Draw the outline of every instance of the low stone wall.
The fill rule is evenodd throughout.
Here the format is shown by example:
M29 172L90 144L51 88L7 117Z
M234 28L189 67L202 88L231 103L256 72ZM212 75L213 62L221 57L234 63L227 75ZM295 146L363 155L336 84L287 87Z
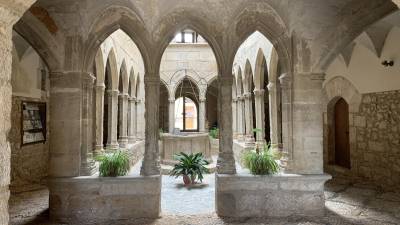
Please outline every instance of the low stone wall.
M331 178L329 175L291 175L287 174L271 176L254 176L245 174L243 175L224 175L216 174L216 210L218 215L224 217L276 217L299 216L321 216L325 214L324 183Z
M50 216L51 220L64 223L74 223L74 222L99 224L98 223L112 224L112 221L121 220L126 220L140 218L155 218L159 217L161 209L161 176L152 176L148 177L136 176L130 176L114 178L102 178L91 176L93 177L59 178L49 180L50 196Z
M128 144L127 148L130 160L130 165L131 167L137 163L143 158L145 149L145 141L138 141L132 144Z
M253 146L247 145L245 144L247 143L234 140L233 145L233 149L235 161L241 165L242 167L243 165L242 158L243 153L251 150L255 147Z

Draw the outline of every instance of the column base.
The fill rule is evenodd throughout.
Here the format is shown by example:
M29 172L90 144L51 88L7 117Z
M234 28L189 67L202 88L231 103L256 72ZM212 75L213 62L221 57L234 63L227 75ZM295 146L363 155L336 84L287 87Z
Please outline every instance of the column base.
M86 162L82 163L80 171L80 176L90 176L94 174L98 171L98 166L95 160L91 159Z
M122 137L118 140L119 146L119 147L124 148L126 148L129 140L128 141L128 137Z
M254 176L249 174L237 175L226 175L216 174L216 210L218 215L222 217L234 217L238 218L259 217L271 217L308 216L323 216L325 213L325 207L324 184L327 180L331 179L331 175L310 175L282 174L271 176Z
M236 174L236 169L235 160L233 155L233 151L232 153L228 153L220 152L218 156L217 163L217 173L220 174Z
M129 136L128 139L128 143L130 143L131 144L136 142L136 137L132 136Z
M96 145L95 148L94 152L94 156L96 156L100 155L104 153L104 149L103 145Z
M120 147L118 143L113 143L111 144L107 144L106 146L106 150L104 151L111 150L115 150L120 148L118 147Z

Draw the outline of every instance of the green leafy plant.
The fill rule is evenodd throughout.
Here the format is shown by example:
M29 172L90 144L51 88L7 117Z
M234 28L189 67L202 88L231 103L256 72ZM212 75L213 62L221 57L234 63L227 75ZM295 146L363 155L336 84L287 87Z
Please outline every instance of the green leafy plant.
M261 150L258 145L256 145L255 149L248 152L244 153L243 159L245 167L248 168L253 175L266 175L275 174L279 172L279 166L276 160L275 161L275 156L270 145L269 144L265 144L262 148Z
M209 135L209 136L213 138L214 139L218 139L219 137L219 129L215 127L214 126L211 130L210 128Z
M110 153L105 153L96 157L96 161L100 162L99 168L99 172L101 177L113 177L122 176L126 175L129 171L130 167L129 162L129 157L126 151L120 150L118 150L118 151Z
M174 167L170 173L170 176L175 176L176 178L182 175L185 186L186 185L195 184L197 179L201 181L202 183L203 177L204 179L203 174L208 174L209 172L208 168L205 167L210 164L209 163L204 157L202 153L190 154L186 154L182 152L181 153L174 156L175 160L178 160L178 163L174 165Z

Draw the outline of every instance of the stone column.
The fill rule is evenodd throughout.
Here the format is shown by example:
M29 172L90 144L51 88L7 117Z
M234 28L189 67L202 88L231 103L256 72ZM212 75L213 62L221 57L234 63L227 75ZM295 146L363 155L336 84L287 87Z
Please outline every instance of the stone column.
M263 89L256 89L255 91L254 89L255 101L255 110L254 108L256 115L256 127L257 129L261 129L261 132L258 132L256 135L256 141L260 142L264 142L265 138L266 131L265 130L265 111L264 96L265 90Z
M128 136L127 131L128 133L128 126L127 128L128 122L128 99L129 95L126 93L124 93L119 95L119 122L118 120L119 126L119 137L118 142L120 146L120 147L124 148L127 146L128 142Z
M175 126L175 98L169 98L169 133L172 134L174 130Z
M233 123L232 121L233 134L234 138L236 138L238 133L237 120L237 102L238 102L237 98L233 98L232 103L232 111Z
M291 169L292 159L292 151L293 147L292 138L292 132L293 128L292 121L292 77L287 74L283 74L279 79L281 84L282 104L282 130L283 154L282 161L285 172L290 172L292 168Z
M250 136L254 133L252 133L253 127L252 122L253 124L252 116L253 116L252 112L252 108L251 93L244 93L243 98L244 96L244 100L245 120L245 132L246 136Z
M97 84L96 88L96 115L95 113L96 119L96 130L95 135L96 133L96 139L95 154L97 155L102 153L103 151L103 129L104 109L104 95L105 87L104 83L102 84Z
M220 174L236 174L235 159L234 160L233 149L232 114L232 90L233 78L230 73L230 75L225 77L221 76L218 79L219 88L218 103L219 101L218 107L219 129L220 129L219 146L220 151L218 156L217 165L217 172Z
M278 147L278 109L279 107L278 103L277 94L276 84L271 82L270 82L267 87L268 88L269 98L269 106L270 126L270 133L271 143L273 147Z
M237 118L238 122L237 122L239 137L239 139L243 139L243 135L245 134L245 127L244 110L244 99L242 96L238 96L237 109Z
M88 176L92 175L95 171L95 162L93 158L93 134L92 130L93 126L93 116L92 112L93 106L92 108L93 100L93 85L95 78L92 74L87 73L82 75L82 96L83 100L82 101L82 138L81 161L81 165L80 176Z
M129 143L134 143L136 140L136 125L135 127L136 121L136 99L135 97L131 97L129 98L128 99L128 139Z
M138 126L138 110L140 106L141 102L141 100L140 100L136 97L135 101L134 112L135 118L134 116L133 128L135 136L135 140L142 139L140 132L137 130L139 129Z
M12 88L11 84L12 64L12 33L13 25L31 5L35 1L31 0L24 1L2 1L0 8L1 12L0 19L0 63L1 67L0 72L0 100L1 104L0 111L0 224L9 224L9 218L8 203L10 192L9 193L10 176L10 165L11 151L7 136L11 127Z
M145 123L145 152L140 174L143 176L160 175L160 170L159 147L158 143L159 137L159 102L160 82L160 78L158 74L146 74L145 77Z
M83 87L85 74L81 72L50 72L50 101L51 105L50 110L50 136L49 141L50 145L49 174L50 177L73 177L80 176L82 148L85 148L84 138L86 131L82 119L87 106L83 100Z
M206 111L205 113L206 105L205 107L206 98L203 96L202 95L199 99L199 131L202 132L206 132L206 125L205 127L206 119Z
M117 90L107 90L108 104L108 133L107 148L112 149L117 149L119 146L117 139L117 125L118 119L117 115L118 111L118 99L119 91Z
M324 97L322 84L324 80L325 74L305 73L298 73L293 76L294 80L293 87L293 132L292 136L293 140L293 147L292 152L293 166L292 168L294 172L302 174L323 174L323 95Z
M0 179L0 224L8 224L9 218L8 205L8 201L10 194L9 190L10 178L10 167L11 149L8 140L8 134L11 127L12 90L11 82L12 66L12 25L9 27L2 26L9 23L9 21L3 24L3 19L12 15L6 12L1 12L9 16L0 16L0 63L1 67L0 72L0 100L1 104L0 111Z

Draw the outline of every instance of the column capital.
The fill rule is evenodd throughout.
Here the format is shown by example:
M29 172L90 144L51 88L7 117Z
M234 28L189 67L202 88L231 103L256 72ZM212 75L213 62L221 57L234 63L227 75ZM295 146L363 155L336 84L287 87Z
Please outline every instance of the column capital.
M243 98L246 99L252 98L251 97L251 93L249 92L247 92L243 94Z
M94 82L96 79L96 78L93 73L87 72L83 72L82 75L82 80L83 80L88 83L90 84L94 84Z
M171 103L175 103L175 98L170 98L168 99L169 103L173 104Z
M255 91L254 89L254 94L256 97L263 96L264 96L265 92L265 90L263 89L256 89Z
M276 89L276 83L270 82L269 82L267 86L268 90L271 91L275 91Z
M238 103L238 97L236 97L232 99L232 102L236 103L237 101Z
M290 88L292 80L292 78L289 74L285 73L283 74L282 74L279 78L281 86L283 89L287 89Z
M104 93L105 89L105 85L103 84L97 84L95 87L96 91L103 91Z
M120 90L107 90L106 92L110 95L118 96L120 92L118 91Z
M202 97L200 97L199 100L200 103L202 103L206 102L206 98Z
M130 97L127 99L131 102L136 102L136 97L132 96L134 97Z
M128 99L129 98L129 94L125 93L120 93L119 96L119 98L124 99Z

